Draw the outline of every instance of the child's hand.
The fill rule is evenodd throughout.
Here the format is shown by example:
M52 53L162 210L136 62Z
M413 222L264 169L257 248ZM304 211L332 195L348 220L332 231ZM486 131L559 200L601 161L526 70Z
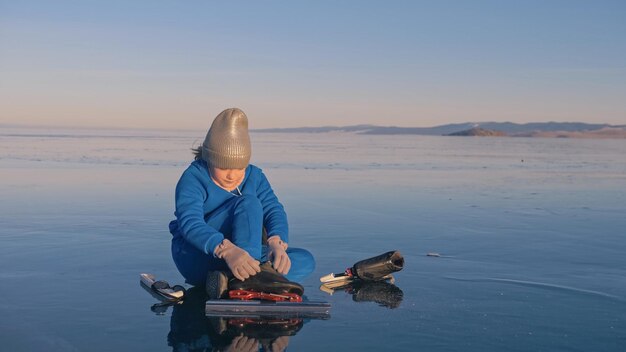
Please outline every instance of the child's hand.
M291 266L291 262L286 252L288 245L281 240L279 236L273 236L268 239L268 257L272 262L273 267L280 273L284 275L288 273Z
M217 257L225 260L226 263L235 277L240 280L243 281L251 276L253 276L260 272L260 263L248 254L250 253L237 246L227 239L224 239L220 245L216 248L214 252Z

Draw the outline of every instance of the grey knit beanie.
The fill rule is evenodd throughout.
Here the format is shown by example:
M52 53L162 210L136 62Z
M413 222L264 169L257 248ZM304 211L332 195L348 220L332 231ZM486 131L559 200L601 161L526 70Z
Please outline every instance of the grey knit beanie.
M210 166L223 169L242 169L247 167L251 156L251 145L248 130L248 119L244 112L237 108L231 108L223 111L215 118L207 134L204 142L202 146L202 157Z

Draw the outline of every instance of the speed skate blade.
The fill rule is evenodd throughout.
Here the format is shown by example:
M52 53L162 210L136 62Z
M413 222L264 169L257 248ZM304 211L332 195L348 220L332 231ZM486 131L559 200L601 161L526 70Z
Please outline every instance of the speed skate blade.
M329 319L331 306L329 302L317 301L291 302L274 302L250 300L251 301L231 300L225 300L208 300L206 303L205 315L212 317L295 317L318 319Z

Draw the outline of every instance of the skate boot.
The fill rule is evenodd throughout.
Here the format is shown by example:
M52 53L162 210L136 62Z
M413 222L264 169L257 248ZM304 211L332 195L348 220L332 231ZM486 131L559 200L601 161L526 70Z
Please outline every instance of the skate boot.
M367 281L373 281L384 280L388 274L402 270L404 263L404 257L397 251L391 251L375 257L356 262L350 270L352 275L360 279Z
M239 290L250 291L274 294L283 294L287 293L302 296L304 289L300 284L290 281L272 267L271 262L268 261L260 265L261 270L260 272L244 281L241 281L233 277L228 281L228 290Z
M228 287L229 280L232 278L232 274L230 272L222 271L209 271L207 275L206 288L206 292L210 300L215 300L227 297Z

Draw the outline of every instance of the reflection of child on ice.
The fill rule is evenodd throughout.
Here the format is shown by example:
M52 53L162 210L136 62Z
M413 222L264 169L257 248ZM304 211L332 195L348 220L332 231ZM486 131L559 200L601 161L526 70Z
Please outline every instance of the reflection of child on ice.
M214 120L202 146L194 151L195 159L183 173L177 185L175 194L176 218L168 225L172 234L172 253L175 264L188 283L195 285L216 285L208 281L221 279L211 273L231 272L234 277L243 281L264 270L260 263L270 260L275 274L281 273L291 280L301 280L313 271L315 264L312 254L304 249L289 248L288 226L286 213L261 169L249 163L251 152L247 116L236 107L222 111Z

